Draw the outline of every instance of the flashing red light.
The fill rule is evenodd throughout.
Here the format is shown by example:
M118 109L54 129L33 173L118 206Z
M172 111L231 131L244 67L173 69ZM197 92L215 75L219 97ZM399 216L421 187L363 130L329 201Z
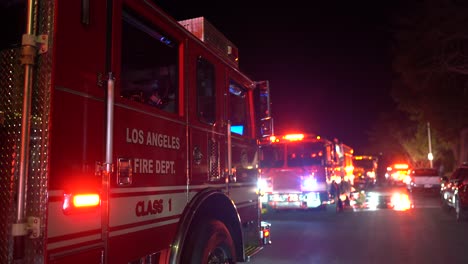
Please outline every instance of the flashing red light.
M284 138L284 139L292 141L299 141L304 139L304 134L288 134L282 137Z
M394 164L394 168L397 169L408 169L409 167L409 165L407 164Z
M91 209L95 208L100 205L100 198L99 194L95 193L84 193L82 194L64 194L64 199L62 208L65 213L69 213L74 212L78 210L82 210Z
M100 200L99 195L97 194L78 194L73 197L73 205L78 208L79 207L89 207L96 206L99 204Z

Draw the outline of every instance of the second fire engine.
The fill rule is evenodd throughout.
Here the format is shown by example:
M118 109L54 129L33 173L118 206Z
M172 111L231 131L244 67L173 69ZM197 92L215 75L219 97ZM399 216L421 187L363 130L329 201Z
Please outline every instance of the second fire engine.
M311 134L287 134L271 136L269 140L264 140L260 147L260 160L261 178L259 182L259 188L262 195L262 202L264 206L277 210L282 209L303 209L323 207L330 203L334 203L339 195L349 196L352 186L352 159L353 149L337 140L330 140ZM340 185L339 193L334 193L332 186Z

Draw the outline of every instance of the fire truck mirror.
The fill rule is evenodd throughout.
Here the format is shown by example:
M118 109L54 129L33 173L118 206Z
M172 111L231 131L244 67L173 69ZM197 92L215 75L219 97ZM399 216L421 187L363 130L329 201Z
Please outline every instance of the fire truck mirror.
M273 135L273 119L270 117L266 118L264 118L260 120L259 128L260 127L259 135L261 138L266 137Z
M259 81L254 84L256 84L256 88L254 91L254 95L256 98L256 102L259 104L256 104L256 114L260 120L261 119L271 117L270 102L269 81L265 80L266 81Z

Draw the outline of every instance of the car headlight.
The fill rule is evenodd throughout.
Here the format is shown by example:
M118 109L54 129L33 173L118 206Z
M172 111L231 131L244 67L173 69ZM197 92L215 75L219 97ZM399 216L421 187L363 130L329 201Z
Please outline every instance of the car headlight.
M268 183L267 183L266 179L262 178L260 178L257 183L257 188L260 190L264 190L268 187Z

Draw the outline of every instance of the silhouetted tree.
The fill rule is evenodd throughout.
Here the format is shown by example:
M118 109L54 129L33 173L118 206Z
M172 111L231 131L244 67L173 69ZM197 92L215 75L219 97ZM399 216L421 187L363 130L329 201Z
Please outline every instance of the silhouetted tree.
M436 141L450 149L454 157L458 157L459 148L460 132L468 126L468 31L465 27L468 23L468 1L440 0L424 0L415 2L411 1L411 7L401 9L409 12L400 15L397 20L394 69L398 76L398 81L393 84L392 95L401 110L407 112L412 120L419 122L419 126L430 123ZM417 133L415 138L407 143L417 144ZM438 153L445 153L442 147Z

